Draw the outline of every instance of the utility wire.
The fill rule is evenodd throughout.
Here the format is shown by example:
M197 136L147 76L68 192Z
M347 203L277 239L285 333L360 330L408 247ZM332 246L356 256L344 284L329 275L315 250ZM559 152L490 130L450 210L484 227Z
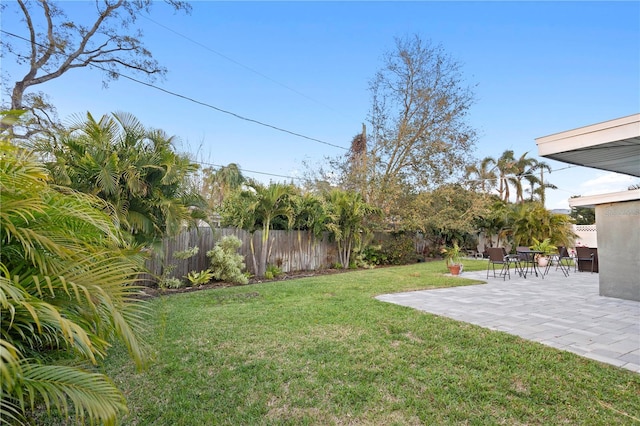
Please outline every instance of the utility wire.
M88 65L106 72L135 82L168 94L217 111L226 114L230 115L236 118L275 130L305 139L347 151L350 149L334 144L315 138L311 137L254 119L246 117L236 113L217 107L213 105L163 88L155 85L103 67L90 62ZM31 40L21 36L8 32L4 30L0 30L0 32L25 41L31 44ZM47 47L37 43L33 43L41 47ZM58 52L57 55L65 55Z
M327 108L333 111L337 111L335 109L301 92L278 81L236 60L217 51L206 45L183 34L159 22L146 15L141 15L141 17L177 35L182 38L211 52L230 62L243 68L273 83L278 85L303 97Z
M284 178L294 180L307 180L306 178L283 175L265 172L257 171L246 169L239 167L240 170L245 173L250 173L263 175ZM197 160L190 160L193 162L205 166L215 167L213 168L221 169L228 166L215 164L203 161Z

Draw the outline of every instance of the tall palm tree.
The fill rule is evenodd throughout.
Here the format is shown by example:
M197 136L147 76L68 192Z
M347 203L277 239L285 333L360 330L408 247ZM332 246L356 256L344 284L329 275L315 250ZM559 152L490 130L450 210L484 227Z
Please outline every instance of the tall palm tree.
M557 186L549 182L544 180L544 171L551 172L551 167L546 162L540 161L536 161L534 165L530 170L530 173L526 176L530 186L530 200L533 201L535 200L534 196L537 195L540 202L544 205L546 201L546 189L557 189ZM538 178L535 173L539 171L541 176Z
M19 149L6 141L0 141L0 235L0 314L0 423L21 424L37 403L43 402L69 416L74 411L80 422L86 418L92 423L114 424L118 417L126 411L125 397L106 376L73 366L54 364L55 354L74 354L79 364L95 363L104 356L114 336L121 339L138 365L143 363L144 353L139 340L144 319L143 305L132 297L139 289L129 285L142 270L143 260L138 251L127 247L120 231L103 211L106 204L98 198L68 189L51 187L47 170L29 153Z
M524 193L523 180L527 177L535 177L532 173L538 161L535 158L527 157L528 152L524 152L518 159L514 161L511 170L511 175L508 179L516 190L516 196L515 203L524 203Z
M502 155L497 159L496 166L499 174L498 179L498 190L500 198L505 202L509 202L510 195L509 188L510 177L514 172L514 166L516 161L512 150L505 150Z
M472 164L467 166L465 172L466 179L472 179L473 184L470 186L473 188L479 187L482 193L488 193L495 187L497 178L495 171L496 165L496 161L493 157L487 156L479 164Z

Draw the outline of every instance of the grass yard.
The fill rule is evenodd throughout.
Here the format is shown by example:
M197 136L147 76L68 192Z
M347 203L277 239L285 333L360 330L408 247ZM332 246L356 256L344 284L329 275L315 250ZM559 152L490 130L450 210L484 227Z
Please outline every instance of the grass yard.
M475 283L464 279L443 276L446 271L442 261L203 291L157 298L150 302L154 314L148 337L153 357L147 370L137 373L120 348L114 351L103 367L125 393L131 413L122 420L124 425L343 425L504 424L512 425L561 424L605 425L640 423L640 375L505 334L375 300L374 296L385 293ZM486 261L465 261L465 269L486 269Z

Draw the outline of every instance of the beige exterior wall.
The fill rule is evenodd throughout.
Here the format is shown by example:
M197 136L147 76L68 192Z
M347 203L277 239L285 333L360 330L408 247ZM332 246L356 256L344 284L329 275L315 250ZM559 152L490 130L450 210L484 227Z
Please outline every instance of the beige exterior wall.
M631 300L640 301L640 200L596 205L596 220L598 228L597 236L598 244L600 295Z

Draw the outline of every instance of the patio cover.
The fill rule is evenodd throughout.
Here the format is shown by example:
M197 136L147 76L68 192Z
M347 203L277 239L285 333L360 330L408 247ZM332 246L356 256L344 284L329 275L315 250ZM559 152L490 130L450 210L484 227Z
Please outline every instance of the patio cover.
M567 163L640 177L640 113L628 116L534 139L540 156Z

